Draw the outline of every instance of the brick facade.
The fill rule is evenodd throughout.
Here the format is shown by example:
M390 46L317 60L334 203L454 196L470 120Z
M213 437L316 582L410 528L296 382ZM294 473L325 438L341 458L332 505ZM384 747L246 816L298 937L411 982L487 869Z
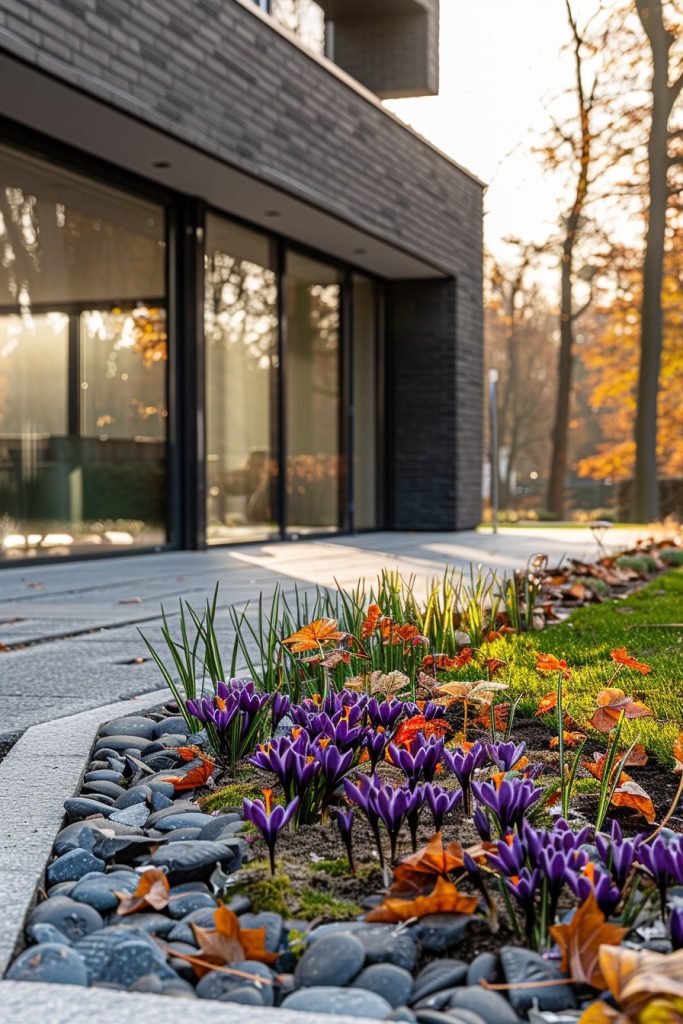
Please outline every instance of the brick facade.
M377 101L280 33L250 5L239 0L11 0L0 0L0 48L111 106L428 262L444 279L389 285L390 344L394 345L395 472L396 526L453 528L471 526L479 519L481 444L482 324L482 185L386 112Z

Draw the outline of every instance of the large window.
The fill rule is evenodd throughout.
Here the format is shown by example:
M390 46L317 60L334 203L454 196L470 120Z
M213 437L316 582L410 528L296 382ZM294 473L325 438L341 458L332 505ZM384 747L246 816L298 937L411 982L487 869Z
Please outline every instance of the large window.
M277 284L272 262L271 245L268 238L210 214L207 224L205 271L206 415L207 453L207 539L209 543L267 538L279 532L277 412Z
M287 530L293 535L339 529L341 525L341 506L345 474L341 433L340 318L341 277L336 268L290 251L287 258L286 390Z
M166 504L167 364L165 215L161 207L0 147L0 516L0 558L70 553L76 550L159 545L167 540Z
M377 288L373 280L362 275L354 275L352 300L353 318L352 342L353 346L353 425L354 527L359 530L375 528L378 524L378 501L381 489L378 473L377 399L379 378L377 337L378 333Z

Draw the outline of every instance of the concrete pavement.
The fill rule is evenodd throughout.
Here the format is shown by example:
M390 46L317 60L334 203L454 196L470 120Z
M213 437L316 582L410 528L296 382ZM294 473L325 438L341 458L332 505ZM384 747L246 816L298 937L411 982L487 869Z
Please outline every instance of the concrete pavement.
M29 726L156 690L163 681L152 661L137 661L148 654L137 630L141 629L152 639L159 639L161 602L176 624L180 598L199 608L220 581L221 609L255 600L262 590L269 600L277 581L290 594L295 587L354 586L360 577L372 582L382 568L398 569L406 576L415 575L418 590L450 565L465 570L472 561L505 573L523 566L531 555L543 551L554 563L566 555L588 558L599 550L590 531L581 529L502 529L498 535L473 531L444 534L381 533L317 540L220 548L198 553L178 552L0 570L0 644L9 649L0 652L0 737L18 734ZM618 550L633 543L639 532L619 529L607 535L606 545ZM228 614L222 611L220 632L228 650L233 646Z

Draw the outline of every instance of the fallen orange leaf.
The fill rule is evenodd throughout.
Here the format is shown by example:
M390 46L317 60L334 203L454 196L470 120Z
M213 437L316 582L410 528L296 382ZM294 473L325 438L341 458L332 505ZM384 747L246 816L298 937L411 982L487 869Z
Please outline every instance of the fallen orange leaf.
M440 739L452 731L449 724L443 719L436 718L428 720L422 715L417 715L403 722L396 731L393 741L395 745L409 747L419 732L426 737L433 735Z
M650 665L638 661L627 653L626 648L611 650L611 657L614 662L620 665L637 671L641 674L649 674L652 670Z
M462 893L448 880L439 875L432 892L427 896L419 896L412 900L388 897L381 904L366 915L366 921L373 922L395 923L438 913L473 914L479 902L479 896L470 896Z
M578 907L569 923L552 926L549 930L551 936L559 947L562 955L561 970L577 982L583 982L597 989L603 990L606 986L599 961L599 949L602 944L619 944L629 929L607 923L604 915L597 904L595 895L592 891L586 900Z
M674 769L675 772L683 772L683 733L679 733L673 745Z
M168 906L170 886L166 874L162 869L151 868L143 873L135 890L132 894L115 891L115 895L119 898L120 902L115 913L119 916L125 916L150 908L159 911Z
M206 961L222 965L236 961L255 960L268 964L273 963L279 954L268 952L265 948L266 928L241 929L238 916L221 904L214 914L215 929L202 928L195 924L190 924L202 957ZM193 966L198 977L202 977L211 967L196 963Z
M535 713L535 716L541 716L555 710L557 703L557 692L551 692L546 694L539 699Z
M183 776L165 776L163 781L168 781L173 783L175 791L179 792L198 788L206 784L212 773L215 768L215 763L206 759L199 765L192 769Z
M585 734L579 731L569 731L563 730L563 739L564 745L572 748L577 746L586 738ZM559 737L555 735L549 742L549 746L551 749L555 749L559 747Z

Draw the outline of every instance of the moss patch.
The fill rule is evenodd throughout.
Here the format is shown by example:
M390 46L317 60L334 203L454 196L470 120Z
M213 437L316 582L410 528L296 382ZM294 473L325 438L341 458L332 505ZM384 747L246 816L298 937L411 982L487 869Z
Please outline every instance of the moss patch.
M329 921L346 920L356 917L362 913L362 908L353 902L333 897L327 894L307 888L303 890L299 897L299 915L304 918L310 920L321 917Z
M219 789L199 799L198 803L205 813L209 813L231 807L241 808L244 799L253 799L260 796L261 791L252 784L245 782L235 782Z

